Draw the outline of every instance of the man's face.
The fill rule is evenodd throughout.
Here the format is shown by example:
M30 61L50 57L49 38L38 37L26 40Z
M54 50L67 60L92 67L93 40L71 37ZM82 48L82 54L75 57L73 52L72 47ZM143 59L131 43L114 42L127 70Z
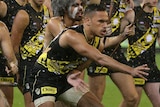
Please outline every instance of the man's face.
M145 0L145 3L149 3L147 4L151 7L153 7L157 6L158 2L158 0Z
M70 5L68 9L68 11L69 17L77 21L78 21L82 20L83 14L83 7L86 5L81 1L83 0L75 0L75 2Z
M94 13L93 17L90 18L90 26L93 34L99 36L99 37L103 37L106 36L107 32L106 30L107 26L108 19L108 15L106 11L97 11L99 12L95 12L95 15Z
M35 5L39 7L42 6L45 0L32 0Z

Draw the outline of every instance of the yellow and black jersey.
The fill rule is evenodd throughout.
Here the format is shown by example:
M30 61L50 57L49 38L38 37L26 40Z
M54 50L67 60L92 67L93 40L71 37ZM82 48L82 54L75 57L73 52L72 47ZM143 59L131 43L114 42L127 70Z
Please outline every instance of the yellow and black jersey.
M127 39L129 39L129 47L127 53L128 51L128 60L133 59L137 57L141 57L141 59L151 61L151 62L153 61L154 63L155 47L156 40L158 33L158 26L160 26L160 15L159 10L155 7L153 12L152 13L148 13L144 12L140 5L139 6L135 8L135 12L136 16L135 21L136 30L135 32L135 36L131 36ZM147 57L148 55L152 57ZM147 59L150 58L152 59Z
M122 1L117 0L114 0L112 12L111 17L112 31L112 33L113 31L112 36L115 36L119 34L120 30L120 22L122 18L123 18L126 11L127 4L126 6L126 4L121 2Z
M45 68L47 68L49 72L54 72L56 74L65 74L69 72L70 71L71 71L76 68L81 64L85 62L87 59L87 58L78 54L74 49L70 47L64 48L59 45L59 39L62 33L66 31L64 30L60 35L51 42L48 48L50 48L52 49L45 53L43 53L41 54L37 61L40 64ZM100 39L99 37L95 37L93 41L90 45L92 45L97 48L98 48L98 47L100 43ZM73 27L68 29L72 29L78 32L83 34L84 36L83 27L84 26L76 26L78 27Z
M0 20L1 20L5 23L9 30L9 32L11 32L11 28L12 28L13 21L17 13L21 8L22 10L22 6L17 3L16 0L2 0L6 3L7 7L7 12L5 17L1 19Z
M150 69L151 70L147 71L145 72L149 72L149 74L146 78L149 80L146 82L160 82L160 72L156 64L155 57L155 48L157 36L159 31L158 32L158 28L160 25L160 15L159 10L155 7L153 8L153 12L151 13L146 13L141 6L137 6L139 7L135 7L135 15L136 13L135 24L136 28L135 31L135 35L128 38L129 42L129 46L127 50L128 65L129 63L130 65L131 66L136 67L140 65L147 64ZM143 85L145 84L144 80L139 80L136 77L135 82L135 84L138 85Z
M46 6L43 6L43 11L41 12L37 12L32 8L30 4L27 4L23 9L28 13L29 17L29 24L26 28L23 34L22 41L21 39L20 52L21 58L22 60L26 60L35 62L38 57L41 53L43 47L45 28L47 23L49 19L49 14L48 10Z
M114 0L113 5L112 15L111 20L112 28L112 32L111 36L118 36L120 34L120 30L121 20L124 16L126 11L126 7L127 7L126 3L122 3L121 0ZM107 55L111 56L115 59L123 63L127 64L126 58L125 57L121 49L121 48L120 44L118 47L114 46L109 47L105 49L104 48L104 53Z

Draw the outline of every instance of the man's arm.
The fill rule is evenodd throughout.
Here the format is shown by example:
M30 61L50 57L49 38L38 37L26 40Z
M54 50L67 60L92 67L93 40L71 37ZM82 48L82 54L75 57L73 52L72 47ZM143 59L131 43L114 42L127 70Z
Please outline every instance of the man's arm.
M133 68L127 65L120 63L119 62L104 54L103 54L97 49L87 43L86 40L83 35L80 34L74 31L70 30L68 30L68 31L64 33L61 37L60 41L59 42L62 47L66 47L68 46L72 47L75 51L81 55L91 59L97 63L98 63L103 66L105 66L114 70L122 72L128 73L134 76L138 76L144 78L143 75L144 74L149 75L146 73L142 71L145 70L149 70L149 69L146 65L135 68Z
M11 41L9 34L9 32L7 28L3 22L0 22L0 44L2 51L3 55L6 57L9 69L10 69L12 74L16 74L18 71L18 69L17 64L18 66L17 60L14 53Z
M15 54L19 54L19 48L21 40L23 36L24 31L28 25L29 23L29 16L27 12L23 10L20 10L17 14L15 18L12 26L11 35L11 39L13 47Z
M106 44L105 43L105 48L115 45L118 45L122 42L128 37L126 36L130 36L134 35L135 31L134 21L135 15L134 11L131 9L129 10L125 13L125 17L121 20L120 33L118 36L110 37L107 38L105 42Z
M130 9L131 10L126 11L125 16L121 21L121 25L120 32L124 32L126 26L130 24L134 24L135 17L135 13L134 10ZM135 31L134 30L134 26L131 26L130 30L133 31ZM133 34L129 34L131 35L135 35L134 34L134 32L133 33Z

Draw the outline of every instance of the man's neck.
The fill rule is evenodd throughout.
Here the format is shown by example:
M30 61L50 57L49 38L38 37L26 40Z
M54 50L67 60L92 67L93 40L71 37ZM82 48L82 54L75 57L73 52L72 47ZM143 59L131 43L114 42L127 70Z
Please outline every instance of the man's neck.
M33 9L37 12L42 12L43 8L43 4L41 5L37 5L33 2L32 1L32 0L30 2L30 3Z
M74 24L74 20L73 20L66 15L65 15L62 20L64 25L67 27L73 26Z
M84 28L83 29L84 35L88 43L92 42L92 41L94 37L94 36L89 29L90 29L88 26L84 25L83 24Z
M15 0L19 5L24 6L27 2L27 0Z

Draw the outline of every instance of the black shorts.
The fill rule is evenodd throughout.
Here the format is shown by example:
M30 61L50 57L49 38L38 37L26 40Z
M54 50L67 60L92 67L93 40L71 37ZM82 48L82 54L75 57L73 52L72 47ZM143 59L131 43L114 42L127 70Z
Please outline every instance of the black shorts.
M19 65L19 74L20 76L18 84L22 87L22 90L23 94L28 93L26 92L30 92L30 87L29 82L30 80L29 79L31 72L32 69L34 65L34 62L30 62L24 61L25 62L21 62Z
M94 63L90 63L92 64L87 68L87 74L90 76L96 76L105 75L109 75L110 73L108 69L109 68L104 67L93 62Z
M160 72L156 72L152 73L149 73L149 75L145 77L149 80L145 81L143 78L135 77L134 78L134 82L136 86L143 86L147 83L160 82Z
M147 64L150 69L150 70L145 72L149 73L149 75L144 77L148 78L147 79L147 81L146 81L143 79L138 77L134 77L135 81L135 85L140 86L142 86L146 84L144 83L153 82L160 82L160 72L156 64L156 62L152 61L154 62L148 62L145 60L140 60L136 59L138 60L130 60L128 63L131 65L129 66L135 67L145 64Z
M103 66L97 64L93 62L87 69L88 75L91 76L107 75L110 75L112 73L116 73L116 72L112 70L105 67L101 67ZM118 61L124 64L128 64L128 63L124 54L121 48L119 47L115 52L114 48L109 48L106 50L105 50L104 54L109 55L109 56L112 55L112 59L113 58Z
M46 96L53 96L57 99L58 96L63 93L67 90L71 88L72 86L68 83L66 78L67 74L61 75L56 75L52 72L50 72L45 68L42 66L38 64L35 64L35 67L33 68L32 73L30 77L30 82L31 92L33 99L33 101L39 98Z
M6 63L6 59L2 56L0 54L0 83L3 84L9 83L10 85L13 84L13 86L16 81L16 77L14 76L8 75L6 71L5 72Z
M5 67L7 63L7 61L1 54L0 52L0 76L8 76L7 72L5 71Z

